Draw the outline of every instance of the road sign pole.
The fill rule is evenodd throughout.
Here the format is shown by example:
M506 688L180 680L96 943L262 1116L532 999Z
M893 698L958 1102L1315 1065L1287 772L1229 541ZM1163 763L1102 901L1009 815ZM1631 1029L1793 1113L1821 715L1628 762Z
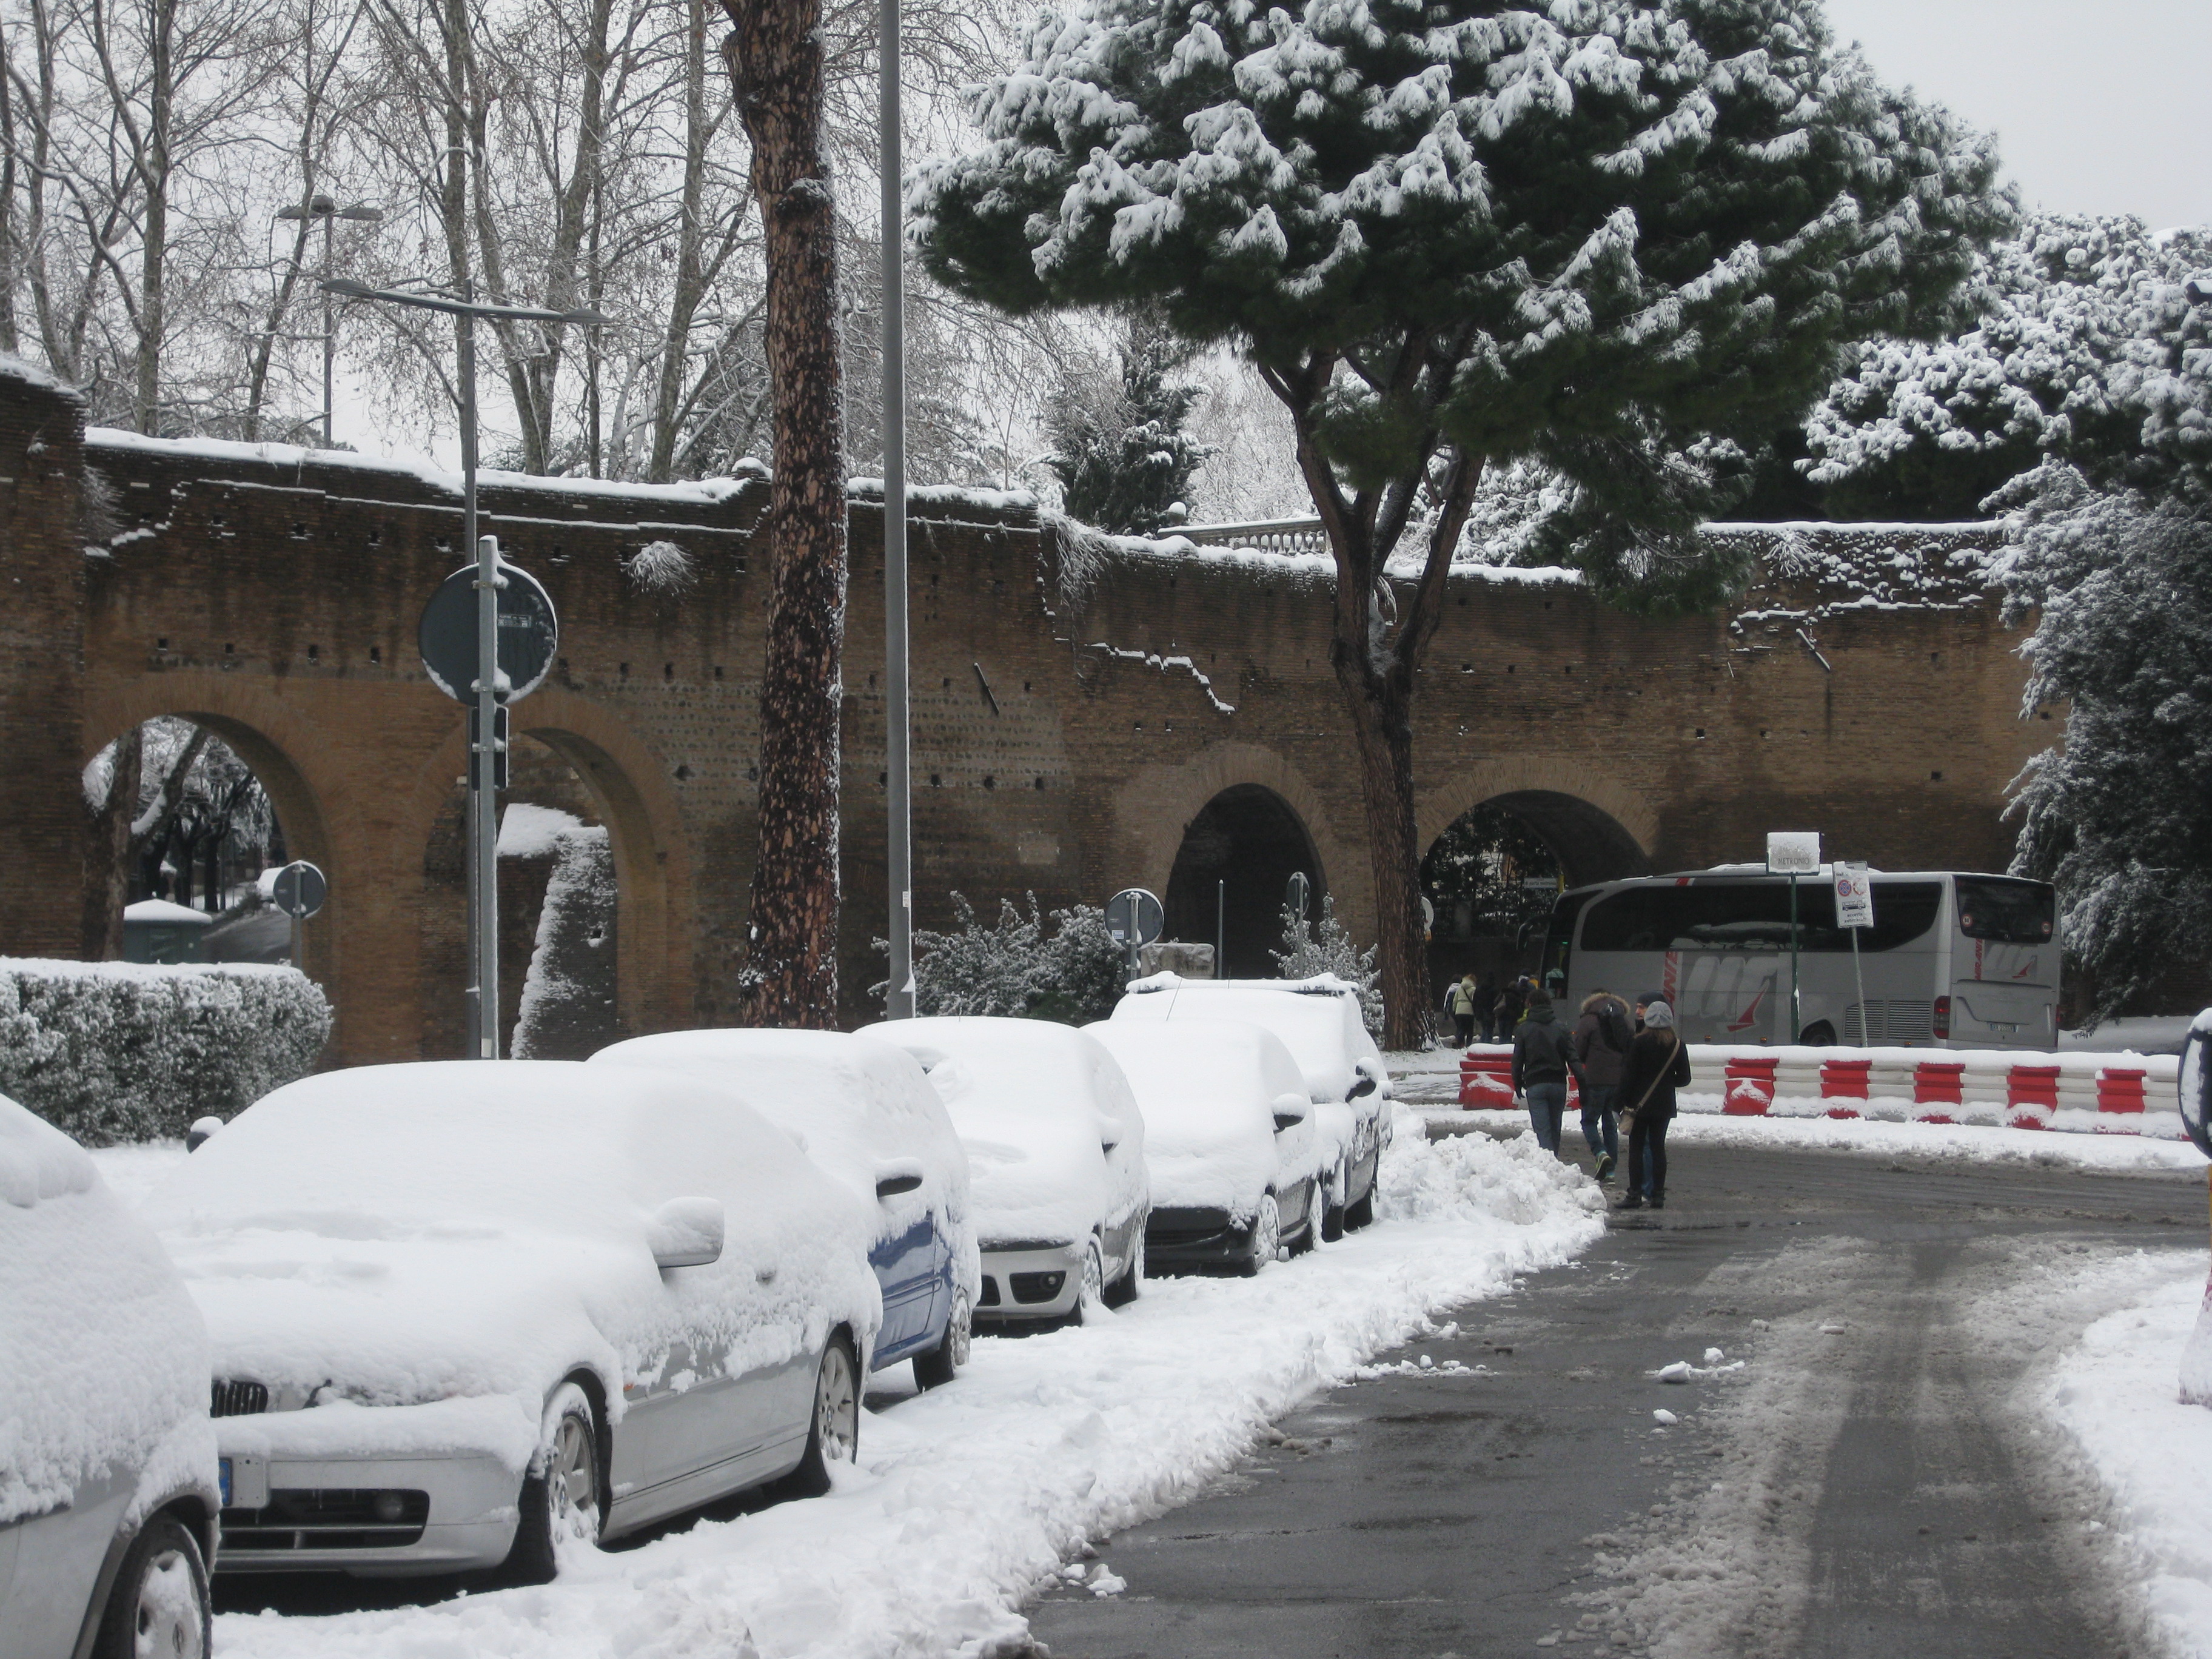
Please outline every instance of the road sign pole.
M1790 877L1790 911L1791 993L1790 1000L1790 1027L1786 1041L1793 1044L1796 1042L1802 1030L1800 997L1798 919L1798 877L1793 872Z
M471 757L470 789L475 879L471 927L477 1028L476 1056L488 1060L499 1059L501 1039L498 945L496 755L498 720L498 550L495 537L483 536L477 539L477 672L473 690L477 718Z
M886 1015L890 1019L911 1018L916 1012L914 969L906 463L904 424L903 281L901 76L899 0L879 0L879 71L882 322L882 392L885 636L886 834L890 911L890 955Z

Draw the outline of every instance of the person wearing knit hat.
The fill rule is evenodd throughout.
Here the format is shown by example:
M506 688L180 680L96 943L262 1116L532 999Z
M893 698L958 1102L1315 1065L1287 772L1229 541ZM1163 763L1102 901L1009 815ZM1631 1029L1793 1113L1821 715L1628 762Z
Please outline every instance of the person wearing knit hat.
M1668 1127L1676 1114L1676 1091L1692 1081L1686 1045L1680 1040L1671 1006L1662 1000L1652 1000L1643 1008L1644 1030L1638 1033L1631 1048L1620 1096L1624 1122L1630 1126L1628 1158L1620 1209L1664 1208L1667 1174L1666 1138Z

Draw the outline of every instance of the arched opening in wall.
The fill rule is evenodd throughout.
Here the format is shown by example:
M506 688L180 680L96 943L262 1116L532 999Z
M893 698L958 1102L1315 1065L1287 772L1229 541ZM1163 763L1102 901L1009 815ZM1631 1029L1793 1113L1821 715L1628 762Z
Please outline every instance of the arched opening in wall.
M553 745L517 732L512 741L508 787L499 793L498 880L501 1053L520 1059L581 1059L622 1036L618 960L619 883L605 806L584 775ZM466 1043L467 890L466 790L458 780L433 830L424 861L424 1055L429 1059L462 1054Z
M197 962L292 963L295 949L293 922L270 902L264 877L295 858L308 858L329 871L319 813L295 767L268 738L232 720L182 713L148 719L102 746L82 774L88 825L82 954L88 958L160 963ZM300 941L313 952L313 926Z
M1547 919L1558 893L1565 888L1646 872L1650 862L1633 836L1612 816L1579 798L1557 792L1530 790L1498 795L1467 811L1430 845L1422 861L1421 885L1436 911L1429 944L1431 984L1439 988L1472 970L1480 981L1502 982L1537 968Z
M1279 969L1271 951L1281 946L1281 917L1289 878L1303 871L1310 884L1312 913L1317 914L1325 886L1322 867L1304 824L1283 797L1260 785L1238 785L1216 794L1186 827L1164 897L1166 939L1221 945L1223 958L1216 970L1224 977L1275 977Z

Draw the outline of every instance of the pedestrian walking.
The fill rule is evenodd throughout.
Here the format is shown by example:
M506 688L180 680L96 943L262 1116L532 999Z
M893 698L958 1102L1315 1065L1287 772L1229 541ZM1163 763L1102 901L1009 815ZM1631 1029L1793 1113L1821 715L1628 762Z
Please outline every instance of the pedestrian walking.
M1547 1151L1557 1152L1565 1108L1571 1048L1571 1034L1556 1020L1550 997L1539 988L1528 994L1526 1014L1515 1033L1511 1073L1514 1089L1524 1097L1538 1144Z
M1510 1042L1517 1023L1525 1008L1525 980L1516 980L1498 988L1494 1012L1495 1041Z
M1639 1034L1646 1028L1645 1014L1648 1006L1664 1000L1664 994L1658 991L1649 991L1637 994L1632 1007L1633 1028Z
M1450 997L1450 1011L1455 1021L1458 1048L1466 1049L1473 1042L1476 1017L1477 985L1471 969L1453 987Z
M1500 993L1493 975L1485 974L1479 981L1476 996L1476 1009L1483 1041L1486 1045L1497 1041L1497 1012Z
M1676 1091L1692 1081L1686 1045L1680 1042L1671 1007L1663 1000L1653 1000L1644 1008L1644 1030L1636 1036L1630 1050L1620 1093L1622 1119L1629 1124L1629 1152L1624 1194L1616 1208L1664 1207L1667 1172L1666 1139L1668 1127L1676 1114Z
M1596 1166L1596 1178L1601 1182L1608 1178L1619 1161L1617 1117L1618 1099L1634 1036L1627 1008L1621 1000L1601 988L1583 1000L1573 1035L1574 1073L1579 1085L1582 1130Z

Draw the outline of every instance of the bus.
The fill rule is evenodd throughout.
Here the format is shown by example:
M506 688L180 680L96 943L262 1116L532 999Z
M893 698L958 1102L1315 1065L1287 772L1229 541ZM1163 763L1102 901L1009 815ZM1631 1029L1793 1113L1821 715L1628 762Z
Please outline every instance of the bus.
M1746 865L1591 884L1559 894L1547 930L1541 972L1555 992L1563 975L1571 1007L1598 987L1629 1000L1656 991L1672 1005L1686 1042L2053 1049L2057 1043L2060 963L2054 887L2044 883L1978 872L1870 872L1875 925L1857 931L1838 927L1832 867L1797 878L1795 927L1800 1016L1794 1032L1790 1022L1792 921L1790 878ZM1857 975L1854 971L1852 931L1858 932Z

